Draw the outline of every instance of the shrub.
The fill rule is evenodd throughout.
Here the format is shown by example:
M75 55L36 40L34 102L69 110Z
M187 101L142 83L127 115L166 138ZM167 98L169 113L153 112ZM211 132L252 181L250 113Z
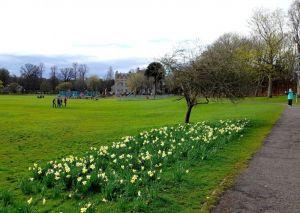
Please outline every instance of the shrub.
M65 91L73 89L71 88L73 87L71 82L64 82L60 83L58 86L57 84L56 90L58 91L62 90Z

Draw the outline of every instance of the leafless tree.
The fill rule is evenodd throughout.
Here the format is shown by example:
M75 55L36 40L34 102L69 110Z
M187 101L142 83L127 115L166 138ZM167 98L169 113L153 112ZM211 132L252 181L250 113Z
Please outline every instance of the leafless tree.
M58 66L54 65L50 67L51 72L50 77L52 76L56 77L57 73L57 67Z
M77 80L78 70L78 64L79 63L75 62L72 64L73 72L73 77L75 81Z
M147 92L147 90L151 84L149 79L146 77L145 76L143 71L137 71L139 72L134 72L130 73L130 74L127 80L127 85L130 90L130 91L134 92L135 95L145 93Z
M277 69L278 65L282 59L284 48L285 40L287 36L286 32L284 31L285 19L284 13L279 9L271 11L262 8L257 10L256 10L251 18L249 23L256 40L260 43L260 50L257 52L260 56L261 60L261 64L265 75L268 79L268 91L267 95L270 99L272 96L272 87L274 78L276 78L279 70Z
M22 81L22 86L28 91L35 91L39 90L41 81L42 81L42 74L43 70L41 66L39 66L31 64L25 64L25 65L21 67L21 72L20 70Z
M86 76L88 72L88 68L86 64L80 64L78 67L78 77L76 81L74 82L75 88L76 89L80 91L83 91L87 89L86 78Z
M49 81L53 92L54 91L55 91L57 84L58 86L59 81L57 75L58 75L57 70L58 70L57 66L53 65L55 66L51 66L50 68L51 72L50 73L50 77Z
M289 11L288 12L289 22L291 31L292 39L293 37L293 42L296 44L297 54L300 54L300 1L298 0L294 0L290 7ZM294 60L295 60L293 64L295 67L292 68L297 69L298 69L300 59L294 56ZM297 75L297 95L299 95L300 93L300 82L299 75Z
M101 79L100 80L98 76L94 75L90 77L87 80L88 89L92 91L100 91L101 87L102 80Z
M73 77L73 68L69 67L65 67L67 68L61 68L60 71L60 76L63 81L66 82L70 81Z
M38 66L40 76L38 77L42 78L42 76L45 70L45 65L42 63L41 62Z
M81 81L83 78L83 81L86 77L87 72L88 74L88 68L86 64L80 64L78 68L79 79L80 77Z
M110 66L107 71L107 73L105 77L105 80L113 80L114 78L114 72L112 66Z
M173 79L174 85L177 89L179 95L182 95L186 102L187 108L184 122L189 123L192 109L196 106L202 104L208 104L211 99L227 98L233 102L249 94L251 87L249 72L241 68L242 59L238 59L237 55L239 51L239 45L232 41L232 36L230 40L225 36L201 53L199 47L175 50L167 60L167 56L161 61L169 72ZM219 53L226 53L228 51L226 56ZM230 41L229 44L225 42Z
M289 19L290 23L291 31L292 31L293 39L297 46L298 53L300 53L300 1L298 0L294 0L290 7L290 8L288 12Z

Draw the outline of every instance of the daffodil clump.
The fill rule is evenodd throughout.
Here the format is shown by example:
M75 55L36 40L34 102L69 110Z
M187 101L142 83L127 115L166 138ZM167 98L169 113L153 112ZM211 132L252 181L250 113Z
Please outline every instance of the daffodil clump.
M115 142L110 146L102 146L99 148L91 147L89 151L81 157L71 155L61 159L48 162L43 166L36 163L28 169L33 173L28 180L31 182L39 182L44 184L50 188L56 186L62 186L64 190L71 194L102 193L105 201L113 200L121 196L133 197L142 197L146 190L143 189L160 180L161 176L167 168L172 167L176 162L183 161L201 160L206 158L210 153L215 151L221 145L231 141L235 137L240 137L248 122L247 120L232 121L228 120L213 123L203 122L192 124L181 124L169 127L164 127L142 132L136 136L129 136L122 138L120 142ZM86 206L81 209L83 213L90 206Z

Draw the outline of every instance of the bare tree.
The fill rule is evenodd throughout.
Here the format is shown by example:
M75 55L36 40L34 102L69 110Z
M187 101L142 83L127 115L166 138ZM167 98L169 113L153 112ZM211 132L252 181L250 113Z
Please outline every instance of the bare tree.
M87 65L83 64L80 64L78 67L78 78L75 82L75 88L81 91L85 90L87 87L86 80L86 76L88 72L88 68Z
M80 64L78 68L79 79L80 78L84 80L86 77L87 72L88 74L88 68L86 64Z
M77 80L78 70L78 64L79 63L75 62L72 64L73 72L73 77L75 81Z
M70 81L73 77L73 68L69 67L65 67L67 68L61 68L60 71L60 78L65 82L66 82Z
M41 62L38 66L39 70L40 78L42 78L42 76L45 70L45 65L42 63Z
M25 89L29 91L36 91L40 89L40 85L42 78L43 67L31 64L24 64L26 65L22 66L20 71L22 80L22 87L23 85Z
M69 81L68 80L68 72L65 68L61 68L60 71L60 76L61 80L63 80L65 82Z
M55 66L51 66L50 78L49 81L53 92L54 91L55 91L57 84L58 86L59 81L57 75L58 75L57 72L58 68L57 70L57 66L53 65Z
M114 72L112 66L110 66L107 71L107 73L105 77L105 80L113 80L114 78Z
M245 71L238 62L243 62L237 56L239 49L239 45L229 39L225 36L211 46L199 55L199 47L195 47L194 49L187 48L177 49L174 53L164 57L161 61L169 72L169 76L171 76L173 80L173 84L177 89L178 95L182 95L185 100L187 107L185 118L185 122L189 123L192 110L195 106L202 104L208 104L211 99L227 98L233 102L247 95L251 91L251 77L249 77L250 72ZM227 44L227 40L231 42Z
M298 69L300 65L300 60L299 56L300 52L300 1L298 0L294 0L289 9L288 13L290 24L291 33L293 38L293 40L296 45L296 47L298 56L297 60L294 56L294 59L296 63L294 63L295 67L295 69ZM299 75L297 75L297 95L300 95L300 82Z
M268 91L267 95L270 99L272 96L272 87L274 78L276 78L279 70L277 69L278 63L280 63L284 49L285 40L287 35L284 31L285 17L281 10L269 11L265 9L261 8L261 9L256 10L250 20L250 25L256 40L260 43L260 47L261 49L257 52L260 56L261 60L261 64L265 75L268 79Z
M54 65L50 67L51 73L50 77L51 76L55 76L56 78L57 71L57 67L58 66Z
M291 5L289 10L288 13L290 24L291 29L293 37L293 39L297 46L298 53L300 53L300 1L298 0L294 0L294 1Z
M92 76L87 79L88 89L92 91L100 91L101 89L102 80L101 79L100 80L98 76L94 75Z
M146 91L149 86L149 79L147 79L142 71L135 72L137 73L132 72L129 76L126 83L130 91L132 91L135 95L140 94Z

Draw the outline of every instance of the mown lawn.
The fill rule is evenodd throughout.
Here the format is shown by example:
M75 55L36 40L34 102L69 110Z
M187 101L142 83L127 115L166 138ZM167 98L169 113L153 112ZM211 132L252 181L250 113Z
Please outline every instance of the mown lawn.
M117 99L93 100L70 100L67 108L59 109L52 109L51 104L52 96L44 99L38 99L34 96L0 96L0 188L9 189L14 195L14 199L25 202L29 197L22 194L19 188L19 180L28 173L27 168L37 161L42 163L50 160L59 158L69 154L82 154L91 146L107 145L127 135L135 135L143 130L180 123L184 120L185 106L184 102L172 98L157 100L121 100ZM263 140L279 117L285 106L285 98L281 97L269 100L265 98L249 98L237 104L226 102L213 102L207 105L200 105L192 111L191 122L206 120L212 121L222 119L236 119L247 118L251 120L252 126L241 140L231 143L226 147L213 155L209 159L200 162L191 168L189 175L185 176L184 181L180 184L167 183L159 193L159 199L150 205L147 209L161 212L184 211L188 212L208 209L214 203L220 191L230 183L234 175L243 168L250 157L260 147ZM58 198L52 198L44 207L40 203L36 203L38 209L42 211L53 210L57 211L70 212L78 208L78 201L72 200L63 201ZM111 211L112 208L119 212L121 204L107 203L109 204L98 203L101 211ZM90 201L97 201L98 197L92 196ZM37 194L33 199L40 199Z

